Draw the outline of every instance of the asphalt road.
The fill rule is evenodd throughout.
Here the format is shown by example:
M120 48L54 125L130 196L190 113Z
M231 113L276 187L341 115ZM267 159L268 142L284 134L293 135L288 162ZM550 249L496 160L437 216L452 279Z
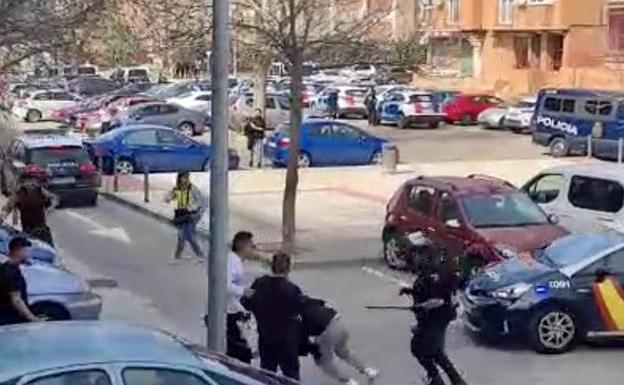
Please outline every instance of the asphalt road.
M111 314L135 322L144 322L169 329L200 342L204 337L201 318L206 301L206 265L189 262L178 265L166 264L174 247L175 234L171 227L112 203L102 200L98 208L64 209L51 214L50 220L53 232L61 252L85 267L94 274L115 279L119 285L119 289L132 295L133 301L127 300L128 296L106 297L104 314ZM309 268L295 271L292 278L309 293L327 299L338 310L351 331L353 349L383 372L378 385L422 384L422 372L409 353L409 330L412 319L410 313L397 311L369 311L363 307L368 304L405 304L397 295L399 281L409 282L409 276L391 272L377 265L364 268L359 266L323 268ZM624 355L623 347L582 347L571 353L559 356L538 355L518 344L507 344L495 347L477 344L468 336L459 323L453 323L450 329L447 341L450 355L471 384L496 385L503 383L507 385L584 385L588 383L616 384L621 382L624 371L621 365ZM303 373L305 383L331 383L306 358ZM246 265L251 274L259 274L262 269L258 266Z

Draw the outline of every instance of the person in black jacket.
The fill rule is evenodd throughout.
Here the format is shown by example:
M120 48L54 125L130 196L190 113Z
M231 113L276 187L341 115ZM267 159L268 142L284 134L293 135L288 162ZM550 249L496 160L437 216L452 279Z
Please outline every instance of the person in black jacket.
M284 376L297 380L300 378L299 354L300 319L302 312L302 293L300 288L288 279L291 265L290 255L283 253L276 253L272 259L271 268L272 274L257 278L246 292L241 300L242 305L248 310L252 312L256 320L259 338L258 344L260 359L260 366L264 369L274 372L279 368Z
M348 344L349 338L349 334L346 328L342 323L339 315L336 310L326 305L325 301L308 297L303 297L303 315L302 319L304 332L306 337L310 336L316 339L315 347L311 348L316 363L327 375L345 384L352 385L358 384L355 380L342 372L335 364L334 355L336 355L344 361L356 369L367 377L370 382L378 377L379 373L376 369L366 366L363 361L354 355L350 350Z

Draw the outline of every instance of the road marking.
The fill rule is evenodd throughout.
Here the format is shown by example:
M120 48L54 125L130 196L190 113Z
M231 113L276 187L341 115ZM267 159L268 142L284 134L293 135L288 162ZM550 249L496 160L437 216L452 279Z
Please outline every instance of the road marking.
M411 284L405 281L384 272L380 270L368 267L362 267L362 271L367 274L377 277L387 282L403 287L411 287Z
M63 212L73 218L93 228L89 233L112 239L122 243L128 244L132 243L126 231L121 227L111 227L103 225L89 217L73 210L67 210Z

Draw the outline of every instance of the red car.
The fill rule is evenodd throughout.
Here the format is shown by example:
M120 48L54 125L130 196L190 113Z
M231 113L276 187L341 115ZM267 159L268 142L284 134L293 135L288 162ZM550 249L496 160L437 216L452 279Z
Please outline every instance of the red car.
M504 102L502 100L493 96L485 94L460 94L446 100L442 106L443 111L446 116L446 123L459 123L463 125L467 125L475 123L479 114L486 109L492 107L499 105Z
M478 175L473 175L468 177L420 177L407 181L395 193L387 205L387 211L382 236L384 247L384 259L389 267L403 269L410 267L411 262L410 257L404 248L406 235L414 232L421 231L450 256L459 258L461 266L482 266L515 255L524 255L549 244L554 240L567 234L568 231L554 223L553 219L545 214L526 194L507 182L496 178Z

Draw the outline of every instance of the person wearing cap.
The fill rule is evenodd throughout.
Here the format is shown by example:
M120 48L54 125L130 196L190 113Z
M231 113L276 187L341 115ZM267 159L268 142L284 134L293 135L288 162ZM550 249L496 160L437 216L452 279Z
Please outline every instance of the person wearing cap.
M182 254L187 241L200 261L205 259L204 254L198 242L196 226L206 209L207 205L207 200L205 196L196 186L191 183L189 172L180 172L177 176L176 184L172 190L165 196L165 202L175 201L176 207L174 211L173 225L178 229L177 242L173 257L171 262L176 263L182 259Z
M19 266L26 261L26 250L31 244L26 238L17 236L9 241L8 250L8 260L0 265L0 325L42 321L41 319L33 314L28 306L27 291L27 285Z

